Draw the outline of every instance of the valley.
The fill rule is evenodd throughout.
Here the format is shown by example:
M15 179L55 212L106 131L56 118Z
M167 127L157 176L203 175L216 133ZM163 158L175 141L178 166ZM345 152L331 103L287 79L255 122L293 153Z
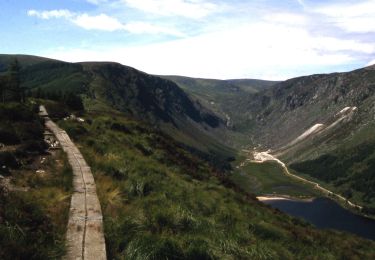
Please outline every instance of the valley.
M329 190L341 196L341 200L350 200L353 204L363 207L363 214L372 214L375 206L374 191L374 159L373 148L375 124L373 116L375 112L374 101L375 72L372 65L352 72L315 75L296 78L264 87L246 95L242 93L235 106L231 106L231 99L223 99L215 104L231 118L231 129L235 131L234 135L229 134L230 144L240 149L263 151L271 150L272 154L287 165L295 175L316 183L325 189ZM194 85L194 92L186 90L193 95L200 91L203 97L207 90L203 78Z
M317 228L304 220L287 215L259 201L257 197L286 195L304 202L323 195L332 197L367 214L371 214L375 203L373 165L375 141L373 115L375 111L373 90L374 70L367 68L349 73L307 76L282 82L251 80L229 80L225 81L168 76L154 76L117 63L103 62L70 63L31 56L0 55L0 76L7 77L10 64L16 59L20 67L17 73L21 95L16 95L5 84L4 115L8 106L14 106L15 113L40 105L45 106L51 119L66 132L82 154L85 164L92 173L102 214L106 257L112 259L303 259L311 257L339 259L344 257L366 259L374 258L374 242L349 233ZM11 135L15 143L6 143L1 155L8 152L16 159L0 161L5 165L9 164L11 177L16 178L25 166L12 146L28 141L23 131L14 137L8 129L16 129L21 124L10 116L0 124L0 142L5 143ZM68 244L61 243L66 231L62 226L70 227L65 218L56 230L60 248L48 247L43 253L56 252L57 259L69 251ZM79 184L73 164L73 179L69 185L69 198L75 196ZM6 222L0 222L1 234L10 238ZM32 233L18 234L29 242ZM29 116L38 121L36 109ZM32 229L32 221L22 227ZM29 255L36 244L23 254ZM13 245L7 245L7 250L12 252ZM17 167L10 165L17 161Z
M313 188L317 190L324 195L335 199L342 203L346 204L350 207L356 210L361 211L362 207L351 202L347 199L342 196L324 188L317 183L312 181L310 181L301 177L291 173L290 172L285 164L281 161L272 155L267 152L261 152L259 153L254 153L254 161L252 162L262 163L266 161L274 161L278 163L282 168L283 169L283 173L304 183L313 186Z

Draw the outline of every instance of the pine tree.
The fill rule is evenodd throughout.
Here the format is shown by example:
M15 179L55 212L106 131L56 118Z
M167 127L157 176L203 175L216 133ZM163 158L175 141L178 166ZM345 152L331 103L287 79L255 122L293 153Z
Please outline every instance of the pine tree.
M0 94L1 102L3 103L5 102L5 98L7 87L7 78L4 76L0 76Z
M19 63L17 59L15 59L10 65L8 75L9 81L9 90L13 92L13 97L16 101L20 102L24 102L25 100L24 90L25 89L21 88L20 73L21 68Z

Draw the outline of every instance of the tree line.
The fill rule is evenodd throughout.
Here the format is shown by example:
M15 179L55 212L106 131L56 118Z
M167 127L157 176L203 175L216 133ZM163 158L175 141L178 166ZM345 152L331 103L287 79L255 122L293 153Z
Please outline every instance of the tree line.
M8 72L3 75L0 75L0 94L1 102L3 103L8 101L25 102L26 97L25 94L26 90L25 88L21 86L20 73L21 68L19 63L17 59L15 59L10 65L8 71Z
M14 59L9 66L8 71L2 75L0 73L0 102L4 103L7 102L17 102L24 103L27 97L31 97L41 99L47 99L52 100L63 103L69 107L74 110L83 110L84 108L81 97L77 94L72 92L53 91L47 91L40 88L32 89L27 88L22 86L21 79L21 68L20 64L17 59Z

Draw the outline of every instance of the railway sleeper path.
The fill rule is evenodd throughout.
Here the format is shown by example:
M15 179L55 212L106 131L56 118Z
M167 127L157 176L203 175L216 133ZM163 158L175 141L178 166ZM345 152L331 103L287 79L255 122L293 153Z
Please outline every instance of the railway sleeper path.
M90 168L87 164L79 150L71 140L67 133L56 125L49 117L47 112L44 106L40 106L40 110L39 115L45 119L45 127L54 134L61 147L67 155L68 159L73 171L73 193L71 199L70 209L66 237L67 254L64 259L94 259L99 260L106 259L106 252L103 225L103 218L100 203L97 195L95 182Z

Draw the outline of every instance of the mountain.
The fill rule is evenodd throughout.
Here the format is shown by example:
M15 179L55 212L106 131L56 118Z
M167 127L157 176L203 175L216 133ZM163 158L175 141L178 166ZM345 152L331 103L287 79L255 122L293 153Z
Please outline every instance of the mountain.
M16 59L24 66L29 66L37 64L43 62L48 61L52 61L52 59L41 57L29 55L20 55L4 54L0 54L0 73L5 73L8 69L9 64L10 64Z
M223 119L195 99L190 97L173 82L165 79L147 74L130 67L116 63L102 62L70 63L24 55L0 55L0 68L7 68L14 59L18 60L21 66L20 77L22 86L35 95L39 92L49 96L60 96L64 93L70 92L80 95L83 99L87 110L110 109L118 110L136 118L150 122L172 135L185 144L208 154L218 153L221 161L231 156L232 150L216 141L214 137L225 134L225 123Z
M251 79L218 80L214 79L193 78L178 76L160 76L163 78L171 80L188 93L207 105L215 111L224 115L230 114L234 113L231 103L239 100L245 96L254 93L258 93L259 91L267 89L277 83L277 81L270 81Z
M191 96L197 99L203 104L208 107L223 118L225 121L227 128L225 139L226 143L235 147L239 147L245 143L248 144L249 137L247 129L248 127L247 120L249 112L247 108L248 101L252 99L254 94L270 88L280 82L274 81L270 81L251 79L244 79L222 80L183 77L179 76L160 76L174 82Z
M292 169L314 180L322 181L327 186L366 207L371 212L375 206L375 195L374 158L375 138L372 133L375 129L374 117L375 67L372 66L346 73L321 74L296 78L281 82L273 82L254 80L225 80L198 79L175 76L166 76L160 77L146 74L135 69L115 63L103 62L70 63L30 56L17 56L1 55L0 60L0 67L6 68L13 59L17 58L22 66L21 77L22 85L35 93L39 90L53 93L74 92L82 96L87 111L104 110L108 111L116 110L141 120L150 122L182 143L227 169L229 168L229 160L236 152L226 146L263 149L272 149L273 153L288 164Z
M247 127L245 131L252 136L253 146L264 147L259 149L271 149L273 153L287 163L298 172L319 181L360 204L375 208L375 156L374 152L375 148L375 117L375 74L374 65L365 68L345 73L336 73L324 75L314 75L292 79L277 84L270 88L252 95L239 113L247 113Z
M45 154L43 150L43 128L37 114L37 103L43 103L51 116L69 135L79 148L93 173L102 210L107 253L110 259L305 259L313 257L320 259L370 259L374 258L374 242L346 233L329 230L319 230L302 220L288 216L259 202L254 196L242 191L231 181L227 165L229 156L234 154L233 150L222 145L217 139L222 133L231 139L235 126L228 130L220 116L191 94L187 94L171 81L147 74L119 64L106 62L70 63L24 56L19 60L22 68L19 74L22 86L31 92L34 97L24 103L9 101L0 103L0 141L2 145L0 152L2 174L6 174L9 190L0 185L0 256L5 259L39 258L58 258L64 255L64 237L72 186L72 173L67 159L61 151ZM244 106L249 106L248 115L256 115L267 108L267 102L261 103L262 107L253 107L263 95L271 95L276 85L244 96L243 105L237 111L240 115ZM84 110L75 108L64 101L71 95L80 95L84 104ZM355 118L358 109L350 108L339 111L338 117ZM0 55L0 62L4 68L13 60ZM295 146L293 142L290 146L278 145L286 151ZM314 133L324 126L317 126L307 133ZM65 117L72 112L80 117ZM242 132L251 133L245 124ZM257 130L257 125L251 129Z
M375 142L375 105L375 65L349 72L313 75L295 78L281 82L254 81L259 85L250 86L255 83L251 80L245 81L245 88L242 81L227 81L196 79L173 76L167 76L192 96L198 97L204 104L225 118L229 129L228 136L233 146L262 150L271 149L273 154L284 161L295 171L314 181L318 181L348 198L366 206L364 211L371 212L375 211Z
M326 123L346 107L357 107L361 125L367 124L373 119L371 115L375 89L375 72L372 67L366 68L347 73L337 73L325 75L315 75L293 79L277 84L273 88L257 94L249 101L247 109L252 111L252 121L257 124L257 140L275 147L285 144L296 138L306 130L315 124L322 123Z

